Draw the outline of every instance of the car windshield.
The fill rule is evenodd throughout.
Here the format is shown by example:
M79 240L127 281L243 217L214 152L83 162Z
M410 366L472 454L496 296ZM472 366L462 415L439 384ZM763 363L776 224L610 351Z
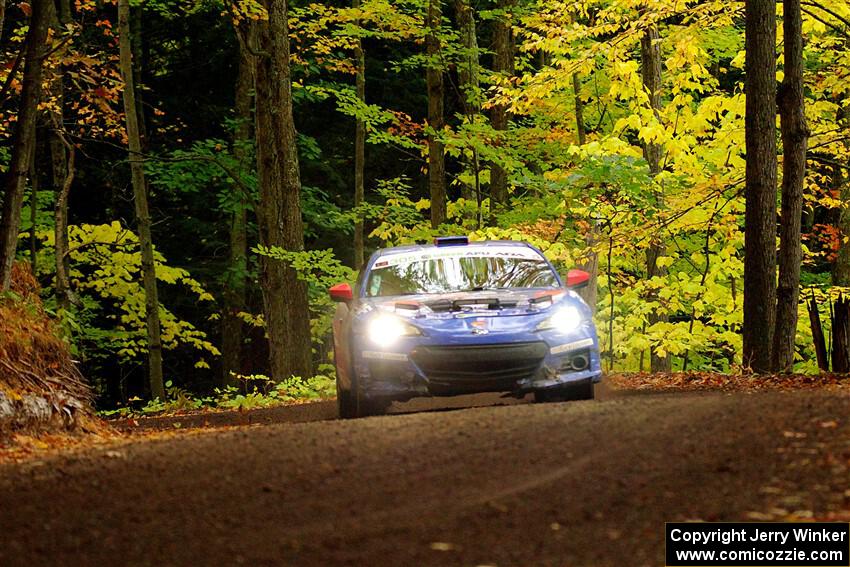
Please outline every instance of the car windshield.
M541 255L532 249L520 246L499 248L478 246L480 247L459 247L443 251L425 250L382 257L374 264L366 283L366 295L371 297L422 294L435 294L464 291L523 288L554 288L559 286L554 271Z

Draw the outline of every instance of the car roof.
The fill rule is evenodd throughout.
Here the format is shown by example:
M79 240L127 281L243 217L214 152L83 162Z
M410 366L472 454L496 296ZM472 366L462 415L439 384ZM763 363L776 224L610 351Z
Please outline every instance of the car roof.
M534 247L524 241L504 240L488 240L484 241L471 241L467 244L455 244L438 246L434 244L410 245L400 246L381 249L377 250L374 255L375 258L384 256L416 251L455 249L467 246L506 247L524 247L534 249Z

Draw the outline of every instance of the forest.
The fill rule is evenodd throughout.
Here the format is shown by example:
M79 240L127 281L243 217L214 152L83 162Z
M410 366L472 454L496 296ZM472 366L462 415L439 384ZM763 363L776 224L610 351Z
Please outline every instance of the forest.
M850 333L850 322L839 317L850 280L850 2L813 0L577 0L360 0L314 3L304 0L4 0L0 14L0 202L0 330L6 343L30 340L36 326L14 321L38 310L52 321L45 329L66 343L102 409L188 395L247 394L258 385L285 384L288 392L323 390L333 381L330 285L356 279L358 269L375 249L448 235L529 241L562 270L579 267L591 272L593 284L585 298L594 308L606 371L790 372L811 374L830 369L824 345ZM834 370L849 357L835 351Z

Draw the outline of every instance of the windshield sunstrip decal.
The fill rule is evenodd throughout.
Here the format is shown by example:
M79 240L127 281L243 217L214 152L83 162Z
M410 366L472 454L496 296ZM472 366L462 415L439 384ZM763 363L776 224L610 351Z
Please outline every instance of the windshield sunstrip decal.
M485 257L523 259L543 261L543 257L533 249L524 247L506 247L502 250L498 250L493 247L475 247L471 246L461 248L409 252L399 254L395 254L380 258L373 266L373 270L419 262L451 258L476 257L480 258Z

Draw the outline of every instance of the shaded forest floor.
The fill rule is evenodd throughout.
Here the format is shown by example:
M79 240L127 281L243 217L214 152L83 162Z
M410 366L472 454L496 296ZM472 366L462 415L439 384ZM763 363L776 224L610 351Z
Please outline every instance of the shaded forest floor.
M0 463L23 462L66 452L80 451L92 448L114 446L146 440L165 439L183 435L196 435L223 429L259 426L283 423L300 423L337 419L335 400L322 400L246 410L214 410L186 411L148 417L103 420L103 425L93 432L81 433L48 433L32 434L20 433L0 440ZM850 376L833 374L811 375L752 375L697 372L672 373L613 373L605 376L602 386L597 386L597 397L601 399L639 394L705 391L743 392L770 391L819 390L850 393ZM414 413L420 411L445 410L485 406L521 404L529 401L501 397L497 394L414 400L405 404L396 404L392 413Z

